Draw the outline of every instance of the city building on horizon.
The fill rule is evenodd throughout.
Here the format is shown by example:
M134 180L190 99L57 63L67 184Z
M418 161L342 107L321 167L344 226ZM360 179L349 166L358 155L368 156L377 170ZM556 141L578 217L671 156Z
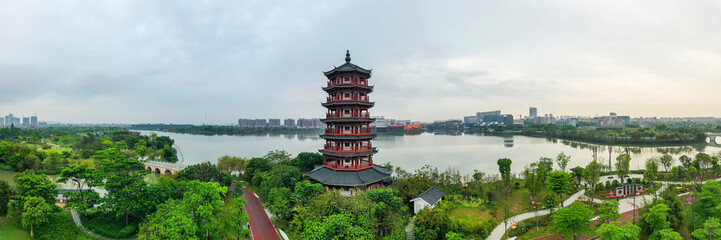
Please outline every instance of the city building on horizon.
M537 108L535 107L530 107L529 110L529 117L536 117L537 115Z

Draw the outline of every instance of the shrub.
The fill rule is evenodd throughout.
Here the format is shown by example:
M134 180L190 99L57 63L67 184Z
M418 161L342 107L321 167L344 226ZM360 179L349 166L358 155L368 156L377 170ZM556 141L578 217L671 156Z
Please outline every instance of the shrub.
M81 219L85 227L94 232L103 236L114 238L129 238L138 231L139 222L131 220L128 226L125 226L124 221L118 219L111 214L99 212L94 213L89 213L87 218L81 215Z
M51 240L68 239L92 239L80 230L74 223L70 216L66 213L57 213L48 215L48 222L35 230L35 239L47 239Z
M619 184L618 180L613 180L612 184L611 185L611 189L615 188L619 186Z

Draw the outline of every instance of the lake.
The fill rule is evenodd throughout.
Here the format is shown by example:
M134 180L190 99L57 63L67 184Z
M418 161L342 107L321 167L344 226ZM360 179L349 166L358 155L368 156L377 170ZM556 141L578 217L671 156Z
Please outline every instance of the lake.
M609 146L523 136L487 136L471 134L451 135L440 135L428 133L417 135L379 135L372 143L379 151L374 157L374 162L379 165L388 162L405 170L410 171L429 165L437 167L441 170L451 167L458 169L463 174L470 174L475 169L491 174L498 174L498 168L496 161L500 158L509 158L513 161L512 171L517 173L523 170L524 166L536 161L541 157L555 157L559 152L564 152L571 157L568 167L585 166L594 159L594 148L598 149L596 159L603 165L608 165L609 153ZM245 157L249 158L262 156L272 150L285 150L294 156L301 152L316 152L325 142L315 134L244 135L198 135L164 132L155 132L159 135L167 136L175 140L176 147L180 150L179 157L184 165L190 165L208 161L215 163L220 156L227 155ZM632 147L628 149L631 156L631 169L643 169L646 159L668 153L676 159L675 165L680 164L677 159L682 154L692 156L699 152L714 154L721 151L721 145L697 144L696 145L661 147ZM614 165L616 156L626 151L625 147L611 146L611 157ZM150 134L152 131L140 131L144 134Z

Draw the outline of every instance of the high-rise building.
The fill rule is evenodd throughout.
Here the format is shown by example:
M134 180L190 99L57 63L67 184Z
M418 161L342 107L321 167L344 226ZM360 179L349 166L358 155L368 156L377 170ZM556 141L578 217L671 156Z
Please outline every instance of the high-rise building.
M328 78L327 87L322 88L327 94L327 101L321 105L327 109L326 118L321 121L327 125L322 137L325 141L324 147L320 151L324 156L323 165L315 168L305 174L311 179L322 184L327 187L346 190L352 188L378 187L383 185L385 180L390 177L388 170L384 167L373 164L373 155L378 151L372 146L371 141L375 136L371 131L370 125L374 120L369 113L369 109L374 106L374 102L369 101L368 94L373 91L373 86L368 86L368 80L371 76L371 71L352 64L349 52L346 52L345 64L323 73Z
M5 126L5 118L3 117L4 118L0 118L0 126Z
M280 127L280 119L269 119L268 124L269 127Z
M284 125L286 127L295 127L295 120L293 119L286 119L285 118L283 126Z
M34 127L38 127L38 117L35 115L30 118L31 126Z
M5 125L7 126L11 126L11 125L16 127L20 126L20 118L16 117L15 118L13 114L7 114L9 115L5 116Z
M25 126L30 126L30 118L28 117L23 117L22 120L23 120L22 125Z
M476 114L477 120L479 124L483 122L484 121L484 117L489 116L499 116L501 115L501 111L499 110L495 110L495 111L477 112Z
M537 108L535 107L530 107L529 110L529 116L532 117L536 117L537 115Z

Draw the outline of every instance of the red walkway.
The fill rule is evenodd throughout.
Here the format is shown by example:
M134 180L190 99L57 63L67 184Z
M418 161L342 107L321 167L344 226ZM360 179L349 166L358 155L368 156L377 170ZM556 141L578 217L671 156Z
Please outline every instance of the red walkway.
M280 237L279 237L267 215L259 201L252 192L248 191L247 189L243 188L243 193L242 197L247 201L245 208L249 216L250 225L251 225L252 236L254 240L263 240L267 239L272 240L280 240Z

